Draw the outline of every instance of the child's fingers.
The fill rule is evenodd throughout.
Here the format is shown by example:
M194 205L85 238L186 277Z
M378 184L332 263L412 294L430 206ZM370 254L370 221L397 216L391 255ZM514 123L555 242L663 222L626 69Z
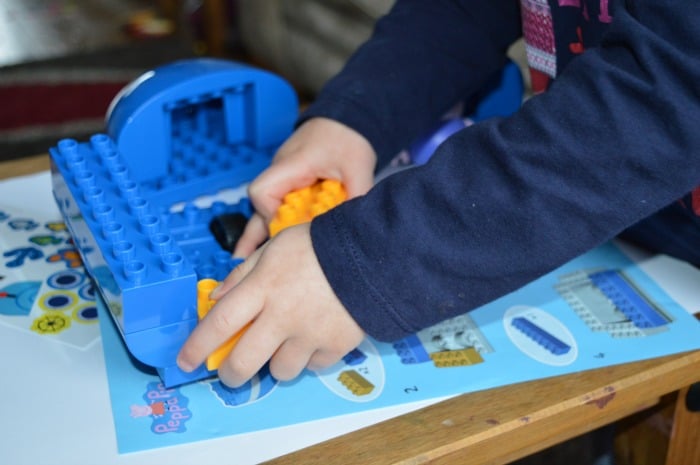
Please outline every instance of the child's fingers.
M374 179L372 175L368 173L365 177L360 175L347 177L342 180L349 198L353 198L365 194L372 188L374 183Z
M243 289L239 292L234 291L226 293L199 323L190 335L178 354L177 364L183 371L190 372L202 364L211 353L229 339L232 335L237 333L247 324L257 316L263 306L264 298L250 285L248 289Z
M253 253L257 248L261 244L265 241L268 236L268 228L264 219L261 215L254 213L246 225L243 233L237 242L232 256L243 258L247 257Z
M222 383L233 388L241 386L256 374L274 353L280 342L269 335L259 335L257 331L260 325L258 325L254 322L241 337L238 342L229 355L218 368L218 376Z
M339 361L342 357L346 355L349 350L344 353L339 353L331 352L324 350L316 350L309 358L307 365L307 369L314 371L319 371L327 368L333 365Z
M315 349L302 343L297 339L288 339L279 347L270 360L270 372L276 379L284 381L293 379L299 375L307 366L311 357Z
M256 211L267 223L273 218L285 195L294 190L310 185L317 180L316 175L303 165L299 165L292 160L282 158L277 160L267 169L260 174L248 187L248 195Z
M228 357L220 366L218 371L219 379L226 385L230 387L237 387L243 384L256 374L268 360L273 360L270 365L271 373L275 378L282 380L290 379L303 370L312 351L294 345L290 346L287 341L288 335L287 326L267 317L266 309L260 313L259 317L246 331L233 349ZM273 361L279 357L281 357L278 364Z
M214 300L219 300L223 298L223 296L241 282L255 267L264 248L264 246L257 250L244 261L237 265L217 287L210 293L210 298Z

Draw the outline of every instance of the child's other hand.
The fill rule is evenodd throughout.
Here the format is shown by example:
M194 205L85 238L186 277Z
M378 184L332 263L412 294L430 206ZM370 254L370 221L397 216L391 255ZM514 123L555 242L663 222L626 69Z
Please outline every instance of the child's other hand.
M291 380L305 368L321 369L332 365L361 343L364 333L337 298L326 279L313 251L310 235L310 225L306 223L286 229L254 253L231 273L211 297L219 301L194 330L182 348L177 363L187 372L202 364L208 355L247 324L253 322L218 369L220 378L226 385L234 387L241 385L253 376L269 359L272 376L280 380Z
M286 194L294 190L312 185L319 179L335 179L343 184L349 198L365 194L373 185L376 156L373 149L367 140L357 132L342 124L332 120L323 118L312 118L301 125L280 148L273 159L272 164L251 183L247 191L255 210L234 250L234 256L247 258L268 236L268 226Z

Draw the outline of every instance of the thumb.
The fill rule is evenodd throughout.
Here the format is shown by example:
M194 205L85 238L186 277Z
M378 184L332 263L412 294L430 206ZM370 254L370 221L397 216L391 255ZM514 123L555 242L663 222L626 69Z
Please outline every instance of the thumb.
M249 186L248 191L249 197L257 213L264 219L266 224L273 218L285 195L294 190L313 184L317 179L311 171L300 165L281 159L274 163L266 170L261 173Z
M352 198L366 194L374 185L374 178L372 173L369 172L365 175L358 175L347 177L343 180L343 182L348 198Z
M263 217L255 212L251 217L246 226L243 233L236 243L233 253L233 256L243 258L247 257L254 252L259 245L263 243L268 236L268 228Z

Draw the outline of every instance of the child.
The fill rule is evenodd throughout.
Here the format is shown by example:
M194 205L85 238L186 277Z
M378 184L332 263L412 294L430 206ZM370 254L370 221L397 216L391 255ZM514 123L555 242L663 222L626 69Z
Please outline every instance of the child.
M373 37L360 48L302 116L295 134L279 149L271 167L250 185L249 194L257 210L235 252L238 256L250 255L211 296L220 302L186 342L179 356L180 367L190 371L232 334L254 321L218 372L223 382L235 387L245 382L269 359L272 374L280 380L291 380L305 368L316 369L332 364L360 343L365 334L388 342L477 307L514 290L624 231L653 232L640 240L664 245L667 238L674 239L671 252L700 264L699 191L689 195L700 182L700 3L684 0L461 0L401 0L377 23ZM510 118L492 119L459 131L442 144L428 164L392 175L372 187L373 172L434 124L453 104L470 96L504 65L508 46L522 35L526 41L534 95ZM290 227L256 250L266 237L266 226L285 193L327 177L342 181L352 199L308 224Z

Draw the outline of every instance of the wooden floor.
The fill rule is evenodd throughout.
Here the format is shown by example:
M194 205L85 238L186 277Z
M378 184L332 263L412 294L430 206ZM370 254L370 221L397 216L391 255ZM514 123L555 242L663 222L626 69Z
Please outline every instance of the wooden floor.
M3 0L0 3L0 67L60 57L77 53L94 51L109 46L117 46L127 43L129 39L122 28L127 19L136 12L153 6L154 2L144 0Z

